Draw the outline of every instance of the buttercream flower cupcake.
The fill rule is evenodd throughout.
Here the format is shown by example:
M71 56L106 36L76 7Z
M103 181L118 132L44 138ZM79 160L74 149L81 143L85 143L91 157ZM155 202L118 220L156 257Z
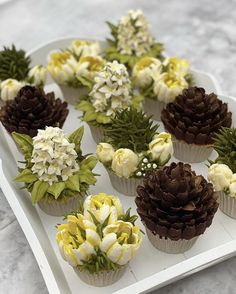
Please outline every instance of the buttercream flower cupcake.
M161 43L157 43L153 37L150 30L150 25L141 10L129 10L128 14L122 17L118 23L118 26L108 22L107 23L111 31L112 39L108 39L109 46L105 50L105 55L106 59L110 61L117 60L121 63L125 64L129 69L132 69L135 63L141 58L145 56L149 56L153 57L162 58L162 54L163 46Z
M65 224L58 225L57 230L57 242L63 259L71 265L78 276L86 283L95 286L106 286L114 283L120 279L125 272L129 261L134 257L140 246L142 239L140 229L135 223L137 216L130 216L130 209L125 213L123 213L123 208L118 198L104 193L101 193L87 197L81 209L71 215L67 215Z
M214 138L214 143L213 147L218 154L218 156L215 161L210 161L210 166L208 172L208 178L213 184L216 191L218 192L219 196L220 209L226 214L231 217L236 219L236 150L235 146L236 138L236 129L232 128L223 128Z
M131 108L116 113L116 115L111 121L110 125L105 132L105 141L98 144L97 147L97 155L99 160L106 168L110 178L112 186L121 193L130 196L136 196L136 187L141 184L144 176L154 169L159 168L167 163L173 154L173 147L170 134L163 132L159 134L157 132L158 125L154 125L150 116L148 116L143 112Z
M24 187L30 192L33 205L37 203L42 210L49 215L58 216L62 216L78 209L80 202L84 195L88 190L89 186L95 184L96 180L95 175L92 171L97 162L95 156L83 156L80 147L83 134L83 127L79 128L67 138L60 128L47 127L45 130L38 130L37 136L32 138L26 135L13 132L12 136L24 155L25 159L25 166L19 168L19 174L15 179L15 181L24 183Z
M174 163L161 169L150 172L144 180L143 184L137 188L137 196L135 201L137 206L137 211L146 229L147 235L153 246L162 251L169 253L182 253L188 250L193 246L197 239L211 224L218 207L217 198L217 193L214 192L212 184L207 182L202 175L198 175L192 170L190 164L178 163Z
M134 95L133 91L127 70L123 64L119 64L117 61L109 62L105 64L104 68L95 75L93 87L87 98L81 101L76 108L83 112L82 116L82 120L88 123L94 140L97 143L101 142L104 134L104 130L111 122L111 120L114 115L116 110L121 110L133 106L139 109L141 108L142 97Z
M230 127L232 120L232 113L228 111L228 107L227 104L222 102L214 93L206 94L204 88L193 87L184 90L183 93L177 96L174 102L167 104L166 108L162 110L161 118L166 130L170 132L173 136L174 150L174 155L176 158L185 162L201 162L207 159L210 155L212 151L213 138L219 131L223 127Z
M46 79L47 69L41 65L37 65L31 68L30 65L31 61L30 57L26 55L25 51L21 49L17 50L13 44L11 48L5 47L0 52L0 97L3 102L10 101L14 99L21 88L27 84L30 84L39 87L43 87L45 83Z
M79 58L87 56L99 56L101 52L101 50L99 42L76 39L77 40L73 40L70 47L73 53Z
M176 96L182 93L183 89L190 87L191 81L190 68L187 60L181 59L175 57L167 58L162 62L156 58L150 57L144 57L138 61L133 68L132 77L135 85L138 89L140 93L144 96L144 109L148 114L152 114L154 119L160 120L161 114L162 109L165 108L166 104L174 101Z

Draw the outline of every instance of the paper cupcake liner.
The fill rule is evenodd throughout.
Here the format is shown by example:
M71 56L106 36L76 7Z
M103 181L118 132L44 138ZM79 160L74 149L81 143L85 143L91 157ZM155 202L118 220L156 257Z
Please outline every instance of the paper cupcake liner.
M219 198L219 207L221 211L232 218L236 219L236 198L230 196L225 194L222 190L221 192L218 192Z
M158 101L159 100L149 99L151 98L146 98L144 99L143 108L144 110L147 114L152 115L153 115L153 119L156 120L160 121L161 119L161 113L163 109L166 105L166 103Z
M76 195L65 200L52 200L48 201L44 199L41 199L38 203L38 205L42 211L43 211L47 214L53 216L63 216L68 214L78 209L80 205L80 202L83 198L85 196L79 193Z
M138 185L142 185L143 183L143 178L140 179L136 178L129 178L127 179L122 177L118 177L115 173L108 169L107 170L107 171L109 175L112 186L119 192L125 195L130 196L136 196L137 194L136 190Z
M172 254L177 254L182 253L190 249L194 244L198 238L198 236L195 237L189 240L182 239L177 241L174 241L168 238L167 239L163 238L160 238L159 235L154 235L150 230L146 228L146 232L148 237L150 241L153 246L161 251Z
M87 271L83 271L76 267L74 270L81 280L87 284L99 287L107 286L112 284L118 281L124 274L126 270L127 266L128 265L124 266L123 266L115 270L108 271L104 271L97 273L92 274Z
M63 95L64 100L70 104L72 105L76 105L79 101L80 98L84 96L88 93L88 89L87 91L86 87L77 88L69 87L65 85L59 85L61 91Z
M98 144L101 142L102 142L104 136L104 132L102 128L98 127L96 127L92 125L89 124L90 129L91 133L91 134L93 138L97 145Z
M197 163L202 162L209 158L213 150L213 148L209 145L204 146L204 145L189 144L181 140L177 140L177 139L173 137L174 156L175 158L184 162L193 163Z

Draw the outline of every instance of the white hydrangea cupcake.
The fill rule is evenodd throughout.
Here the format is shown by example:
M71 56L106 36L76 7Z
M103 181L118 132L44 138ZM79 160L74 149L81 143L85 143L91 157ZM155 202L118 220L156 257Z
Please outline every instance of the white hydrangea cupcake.
M125 109L133 105L138 108L141 108L141 103L142 97L133 95L133 90L131 86L131 82L126 68L123 64L119 64L116 60L111 63L109 62L105 64L104 68L96 74L94 80L94 84L91 91L86 99L80 102L77 108L83 112L82 120L88 123L93 137L96 143L100 142L103 136L103 132L104 128L108 126L116 110L120 110Z
M71 211L76 210L79 206L80 201L86 192L91 184L95 184L96 180L92 171L96 164L96 158L92 156L82 157L80 146L83 133L83 127L78 129L67 138L64 134L62 130L56 127L48 127L44 130L39 130L37 136L32 138L26 135L13 132L12 135L15 141L21 150L25 157L25 167L19 169L19 175L14 179L18 182L23 182L27 190L31 193L32 203L34 204L38 203L39 207L46 213L50 215L59 216L67 214Z
M208 171L208 179L212 182L215 189L219 195L219 206L222 212L223 212L229 216L236 219L236 158L235 151L236 133L236 129L232 128L223 128L220 133L216 135L214 142L214 148L218 154L218 156L214 162L210 161L211 164Z
M136 86L141 94L144 96L144 109L147 113L152 114L154 119L160 120L161 113L162 109L166 106L166 104L174 101L176 96L182 93L183 89L188 88L191 83L190 67L188 61L186 60L173 57L165 59L163 63L159 60L155 58L148 57L144 57L137 62L134 67L132 74L132 76Z
M125 214L118 198L114 196L103 193L95 195L90 195L85 201L81 209L73 214L67 215L65 224L58 225L57 230L58 230L56 238L63 259L69 263L74 269L77 275L86 283L95 286L106 286L114 283L120 279L125 272L129 261L134 257L140 246L142 239L140 229L135 223L137 216L130 216L130 208Z
M117 191L125 195L131 196L135 196L137 186L141 184L144 178L149 172L166 164L173 154L173 146L170 134L163 132L159 134L157 132L158 125L152 125L153 123L150 118L146 116L144 112L139 112L132 108L118 112L112 120L111 125L105 130L105 137L106 141L102 142L97 145L97 155L99 160L104 166L106 168L113 186Z
M157 57L158 58L162 57L161 53L163 49L163 45L155 41L150 31L150 25L141 10L129 10L128 14L122 17L119 22L117 26L109 22L107 22L110 28L113 39L108 39L109 47L105 49L105 53L106 59L111 60L117 60L122 63L123 63L130 69L132 69L135 63L141 58L145 56Z

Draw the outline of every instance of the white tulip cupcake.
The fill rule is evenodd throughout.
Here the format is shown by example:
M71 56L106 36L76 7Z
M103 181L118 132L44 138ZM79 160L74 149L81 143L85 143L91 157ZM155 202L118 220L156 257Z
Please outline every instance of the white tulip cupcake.
M56 239L63 259L69 263L74 269L79 278L88 284L99 287L109 285L114 283L120 279L127 269L128 263L135 255L140 246L142 239L139 227L135 225L136 216L130 216L130 208L124 215L122 206L118 198L104 193L88 196L80 210L66 217L67 223L59 225Z
M173 147L170 134L164 132L159 134L157 132L158 125L153 125L151 118L141 111L137 111L133 107L116 113L116 115L111 121L110 125L105 132L105 142L102 142L97 145L97 155L100 162L104 165L108 172L112 184L115 189L121 193L130 196L136 196L136 187L141 184L144 177L152 170L160 167L166 164L173 154Z

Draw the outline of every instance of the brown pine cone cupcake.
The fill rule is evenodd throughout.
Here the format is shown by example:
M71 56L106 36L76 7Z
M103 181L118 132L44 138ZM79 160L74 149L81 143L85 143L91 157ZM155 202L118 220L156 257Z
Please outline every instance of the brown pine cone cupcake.
M38 129L45 129L46 126L58 127L62 128L69 111L66 102L62 102L59 98L55 99L55 96L53 92L45 94L43 90L35 87L29 86L24 86L18 93L14 100L7 102L6 105L1 108L0 113L0 119L2 123L6 129L9 133L16 132L28 135L32 137L36 136Z
M223 127L230 127L232 122L232 113L228 112L228 108L227 104L218 99L214 93L206 94L204 88L193 87L184 90L182 94L178 95L173 103L168 103L166 109L162 110L161 119L167 131L171 133L175 137L174 144L174 155L176 158L186 162L201 162L207 159L212 151L213 136Z
M137 207L137 211L140 216L142 221L146 228L147 234L151 242L156 248L169 253L180 253L190 249L195 242L198 236L204 233L207 227L211 225L214 215L218 208L217 197L212 184L207 182L202 175L198 175L192 170L190 164L178 163L174 163L161 169L152 171L144 180L143 186L138 186L137 191L138 195L135 200Z

